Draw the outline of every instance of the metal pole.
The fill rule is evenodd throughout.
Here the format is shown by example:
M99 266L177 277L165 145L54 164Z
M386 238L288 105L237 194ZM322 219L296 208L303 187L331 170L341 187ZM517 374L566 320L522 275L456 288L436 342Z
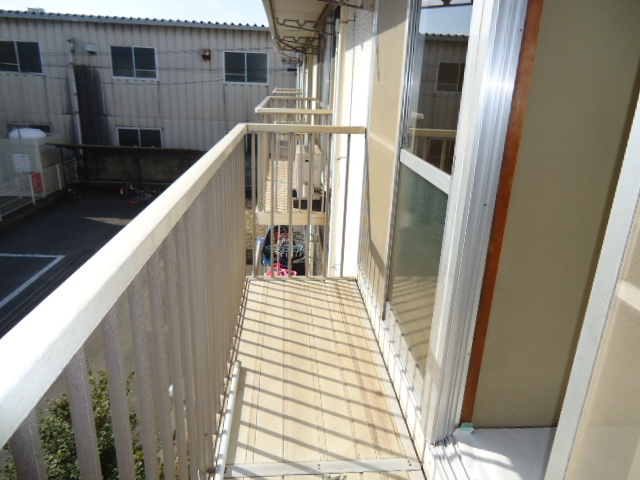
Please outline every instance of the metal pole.
M62 180L60 170L60 164L56 164L56 168L58 180L59 189L61 192L62 188Z
M29 180L28 182L29 184L32 201L33 204L36 204L35 193L34 194L33 182L33 178L30 174L29 176Z
M252 211L251 215L252 219L252 243L251 247L253 251L252 272L252 277L256 278L257 264L259 256L259 252L256 252L256 242L257 244L256 213L257 178L256 165L256 139L257 133L251 133L251 205Z
M274 243L274 226L275 220L274 220L276 204L275 199L275 133L272 133L269 142L270 146L271 168L271 205L270 246L270 257L271 275L275 276L274 263L274 255L273 253L275 244Z
M290 276L291 274L294 253L293 240L294 235L292 221L292 216L293 206L292 201L293 169L293 163L295 155L295 148L294 143L296 138L295 134L289 134L289 143L287 164L288 168L288 183L287 200L289 216L289 240L288 263L287 268Z
M341 250L341 254L340 277L343 277L344 267L345 239L346 237L347 211L349 180L350 156L351 134L348 135L347 146L346 164L345 169L346 170L345 177L345 186L343 208L343 220L342 231Z
M225 471L230 439L231 425L233 418L238 382L241 365L241 361L236 361L231 379L231 383L227 407L227 411L224 418L220 446L220 450L215 468L214 480L223 480Z
M311 277L311 262L310 247L311 225L312 194L313 184L312 180L313 176L314 158L315 134L310 134L309 149L309 162L308 175L307 198L307 225L306 246L307 268L306 275Z

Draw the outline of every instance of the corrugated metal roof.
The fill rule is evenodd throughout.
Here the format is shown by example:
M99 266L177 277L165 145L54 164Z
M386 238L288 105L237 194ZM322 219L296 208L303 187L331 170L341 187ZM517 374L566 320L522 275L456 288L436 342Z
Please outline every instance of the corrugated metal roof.
M458 41L465 42L469 41L469 36L461 34L445 34L429 33L423 34L427 39L438 40Z
M50 20L80 22L111 23L143 25L201 28L222 29L247 30L268 30L267 26L256 25L195 21L179 20L172 20L148 18L119 17L75 14L20 11L4 10L0 10L0 18L11 18L41 20Z

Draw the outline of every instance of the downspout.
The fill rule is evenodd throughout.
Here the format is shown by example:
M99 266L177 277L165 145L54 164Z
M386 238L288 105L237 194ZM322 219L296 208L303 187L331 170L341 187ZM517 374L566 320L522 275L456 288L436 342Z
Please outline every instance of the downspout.
M72 118L75 134L77 144L82 144L82 138L79 107L78 96L75 78L74 61L73 54L75 50L74 40L73 37L68 37L67 41L68 43L68 55L69 75L68 79L72 112Z

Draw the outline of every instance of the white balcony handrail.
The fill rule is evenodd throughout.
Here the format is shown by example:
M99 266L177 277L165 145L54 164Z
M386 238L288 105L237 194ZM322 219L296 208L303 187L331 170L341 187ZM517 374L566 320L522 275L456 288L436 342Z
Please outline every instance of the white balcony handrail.
M436 138L455 138L457 131L455 130L444 129L422 128L410 128L410 135L417 137Z
M0 380L0 445L4 445L27 417L107 314L186 212L229 156L244 139L247 127L244 123L237 126L85 264L0 340L0 364L4 366Z
M328 116L333 115L333 110L327 109L314 109L292 108L265 108L255 108L256 113L261 114L280 114L303 115Z

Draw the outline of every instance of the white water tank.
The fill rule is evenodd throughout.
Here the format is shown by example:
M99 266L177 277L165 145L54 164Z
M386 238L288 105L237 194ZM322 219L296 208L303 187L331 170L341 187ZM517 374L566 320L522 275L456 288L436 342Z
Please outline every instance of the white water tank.
M42 138L46 137L46 133L41 130L32 128L20 128L12 130L9 134L9 139L23 139Z

